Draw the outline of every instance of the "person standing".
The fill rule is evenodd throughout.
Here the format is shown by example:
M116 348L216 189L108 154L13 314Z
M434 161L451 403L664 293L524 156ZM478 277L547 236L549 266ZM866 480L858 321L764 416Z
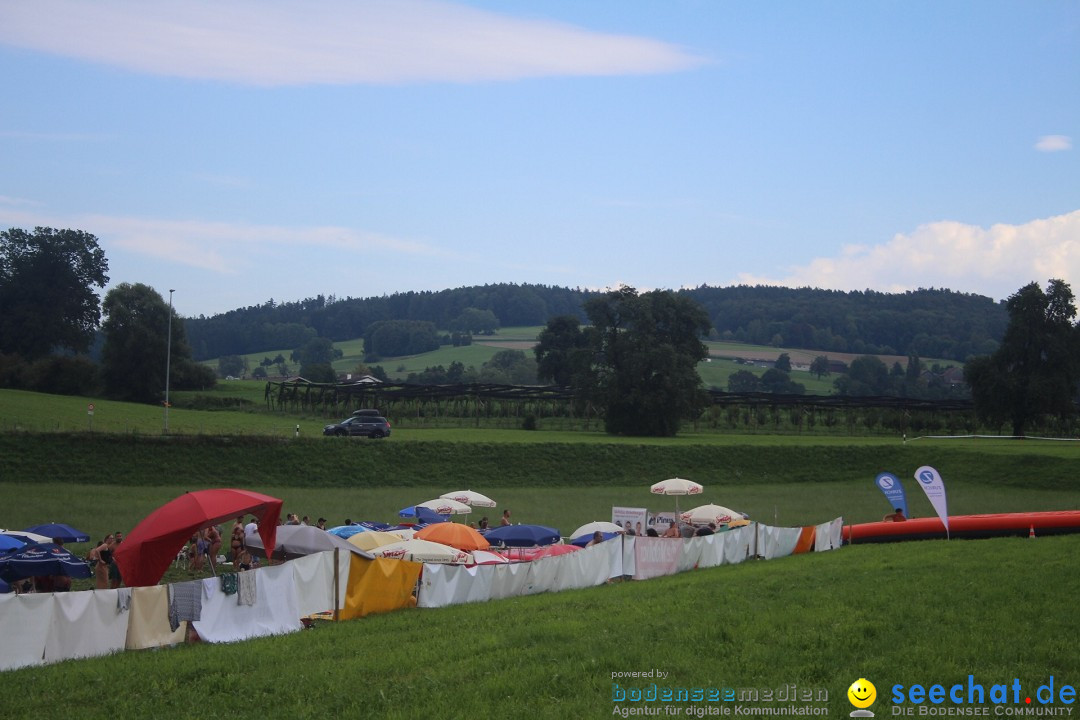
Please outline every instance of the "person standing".
M508 526L512 524L510 518L511 514L509 509L504 509L502 517L500 523L501 526Z

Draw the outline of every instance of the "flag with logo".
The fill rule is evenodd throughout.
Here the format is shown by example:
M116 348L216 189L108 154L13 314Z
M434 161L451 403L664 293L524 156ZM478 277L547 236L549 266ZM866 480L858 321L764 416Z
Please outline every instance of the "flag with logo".
M899 508L902 512L905 518L910 517L908 510L905 493L899 478L892 473L884 472L877 475L875 483L884 494L893 509Z
M937 470L929 466L922 466L915 472L915 477L944 525L947 533L949 532L949 524L946 495L943 480Z

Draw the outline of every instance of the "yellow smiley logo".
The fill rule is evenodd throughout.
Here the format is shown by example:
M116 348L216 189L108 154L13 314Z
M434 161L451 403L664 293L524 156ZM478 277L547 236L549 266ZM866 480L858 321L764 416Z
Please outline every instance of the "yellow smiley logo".
M860 709L864 709L873 704L876 698L876 688L872 683L864 678L860 678L851 685L848 690L848 698L853 706Z

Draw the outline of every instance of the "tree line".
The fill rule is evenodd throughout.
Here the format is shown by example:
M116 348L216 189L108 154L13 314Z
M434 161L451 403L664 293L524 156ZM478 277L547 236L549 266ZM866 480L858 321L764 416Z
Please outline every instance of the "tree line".
M922 289L903 293L857 292L763 286L701 287L675 292L703 307L712 326L707 338L835 353L904 355L965 361L971 356L995 352L1009 319L1005 306L987 297L941 289ZM205 360L224 355L239 355L301 346L312 334L336 342L372 335L374 329L383 328L382 336L412 334L419 344L435 342L440 333L484 334L504 326L537 326L558 315L586 320L585 303L604 293L543 285L493 284L429 292L406 292L378 297L342 299L320 295L297 302L269 302L212 316L186 319L195 359ZM402 323L430 323L427 330L402 330ZM378 350L377 355L412 354Z

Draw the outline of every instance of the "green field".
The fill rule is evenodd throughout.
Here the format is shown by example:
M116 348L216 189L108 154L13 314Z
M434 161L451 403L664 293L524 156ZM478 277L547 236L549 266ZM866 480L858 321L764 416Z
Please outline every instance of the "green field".
M38 717L42 712L75 717L323 717L510 716L584 718L613 716L613 681L614 673L660 669L674 687L808 690L829 695L822 704L834 718L852 711L843 693L860 676L878 685L877 717L889 716L891 686L965 682L969 674L985 686L1019 680L1028 693L1047 681L1080 685L1080 661L1074 647L1080 624L1073 607L1080 583L1074 568L1080 538L1073 536L847 547L835 552L695 571L668 578L436 610L406 610L279 637L221 646L193 645L6 672L0 694L5 718ZM872 479L886 469L904 478L913 516L933 514L910 477L922 463L937 466L946 480L952 514L1080 508L1075 469L1080 450L1069 442L822 437L688 433L669 439L613 438L602 433L476 429L402 430L387 441L340 441L315 435L323 420L253 412L172 410L169 424L187 434L161 436L162 408L95 402L94 431L87 431L86 400L1 391L0 491L5 499L0 523L14 528L56 519L99 535L131 528L150 511L187 490L228 486L255 489L285 500L285 511L341 523L346 518L392 521L398 509L452 490L471 488L489 494L518 521L552 525L567 533L587 521L609 518L612 505L672 510L676 499L650 495L648 485L675 474L702 482L706 493L681 507L710 501L736 508L769 525L796 526L843 516L850 523L880 519L889 509ZM694 718L689 705L651 705L663 713ZM167 582L192 577L185 569L173 569ZM721 704L697 703L696 709L722 711ZM298 440L288 429L296 422L303 426Z

